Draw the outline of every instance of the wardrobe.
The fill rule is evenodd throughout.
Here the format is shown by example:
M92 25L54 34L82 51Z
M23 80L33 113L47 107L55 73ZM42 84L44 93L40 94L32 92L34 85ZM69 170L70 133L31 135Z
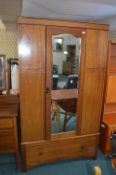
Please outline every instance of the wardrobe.
M21 125L21 140L23 163L23 170L26 170L40 164L61 160L82 157L86 157L95 158L100 134L100 123L102 112L106 69L107 59L108 35L108 25L102 24L68 21L43 19L23 18L19 18L18 22L19 44L18 44L20 64L20 103Z

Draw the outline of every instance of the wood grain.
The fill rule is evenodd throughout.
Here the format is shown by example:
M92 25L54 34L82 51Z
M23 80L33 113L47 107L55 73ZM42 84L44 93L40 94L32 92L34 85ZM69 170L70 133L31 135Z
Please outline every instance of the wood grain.
M29 68L30 69L36 68L43 69L45 66L45 27L43 26L25 25L21 25L18 32L19 34L19 39L18 46L20 66L21 69Z
M17 114L19 103L19 99L18 95L0 95L0 117L9 117L7 116L11 117L16 116L14 117L18 116L18 112Z
M116 103L111 103L113 104L109 103L111 104L104 104L104 115L107 114L105 115L109 114L116 113Z
M0 129L7 128L13 128L13 121L9 118L0 118ZM8 117L8 116L7 115L7 117Z
M111 115L109 114L105 115L104 120L103 118L103 122L109 126L110 127L116 127L116 113L112 114Z
M76 137L76 131L68 131L70 132L59 133L55 134L51 134L51 139L54 140L60 140L69 138L73 138Z
M83 97L82 112L82 118L81 129L81 133L84 134L94 133L98 132L100 127L101 109L102 100L103 96L102 97L103 92L103 88L104 74L103 72L92 71L88 71L84 74L86 74L85 78L84 87ZM94 125L93 123L94 121Z
M19 46L20 70L20 99L21 119L21 128L22 142L25 141L32 141L45 138L45 26L36 25L21 25L19 28Z
M67 89L63 90L52 90L51 94L51 98L54 100L60 100L67 99L71 99L78 98L78 89Z
M109 42L108 57L107 73L106 79L105 90L105 95L104 108L103 115L109 114L116 113L116 105L114 97L115 99L115 83L114 81L113 83L113 78L115 82L116 71L116 65L115 61L116 51L115 52L116 48L116 42L110 41ZM111 100L112 101L111 102L107 102L107 100ZM112 100L114 101L113 103ZM113 90L114 92L112 92Z
M92 136L88 137L82 138L77 138L77 137L69 139L52 141L41 141L37 143L35 143L23 145L26 149L26 160L27 160L26 164L26 168L28 169L34 166L44 163L61 160L68 158L84 157L93 157L94 154L95 156L96 151L96 147L98 143L98 136Z
M44 19L24 18L22 17L18 19L18 24L33 24L34 26L34 24L38 25L36 24L51 26L56 26L65 27L82 28L86 29L85 28L94 29L103 30L101 29L106 30L110 29L109 28L109 25L105 24L90 23L86 22L70 21L66 20L68 21L59 20L55 19L51 20L53 19Z
M10 153L14 152L14 141L13 132L13 128L11 128L7 129L5 126L4 128L0 129L0 153Z
M20 73L20 98L21 104L20 102L21 116L21 122L22 138L22 142L27 141L32 141L45 138L45 71L40 69L41 70L22 70Z
M108 58L109 56L108 61L108 72L111 73L116 73L116 42L114 42L110 41L109 44L109 51Z
M107 53L108 45L108 33L102 30L98 31L100 30L87 30L87 42L88 40L86 51L86 68L105 68L106 66Z
M115 88L116 82L116 74L109 74L107 78L107 83L106 96L106 102L105 100L106 104L109 103L116 103L116 86Z

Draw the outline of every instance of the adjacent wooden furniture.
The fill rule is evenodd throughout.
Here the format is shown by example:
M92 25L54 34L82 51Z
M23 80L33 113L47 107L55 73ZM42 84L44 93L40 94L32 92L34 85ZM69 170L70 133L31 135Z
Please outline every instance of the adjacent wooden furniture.
M100 147L103 153L107 154L111 153L112 145L112 133L115 132L116 132L116 114L110 114L106 116L105 116L102 123L101 128L101 132L100 143Z
M73 22L57 20L38 19L26 18L19 18L18 24L19 38L19 47L20 69L20 98L21 120L21 131L23 159L23 169L25 170L34 166L42 163L65 159L83 156L84 157L95 157L99 138L100 121L103 98L104 84L106 69L107 57L108 35L108 26L100 24L90 23ZM78 95L73 94L73 96L78 98L76 129L75 131L51 134L51 127L50 123L51 119L51 96L57 97L57 93L51 95L51 76L52 68L51 64L52 60L52 34L56 35L61 33L68 33L72 35L81 37L82 44L81 47L80 80L78 92Z
M116 131L116 42L110 41L109 44L108 61L107 72L106 81L105 94L104 109L103 114L103 118L102 120L103 124L101 125L101 129L100 146L101 150L105 153L111 153L111 139L109 139L111 136L112 132Z
M18 167L19 154L18 147L18 140L17 129L17 125L18 107L18 96L14 95L6 95L2 96L1 94L0 99L0 153L7 153L12 152L10 153L15 153L16 165L16 170Z

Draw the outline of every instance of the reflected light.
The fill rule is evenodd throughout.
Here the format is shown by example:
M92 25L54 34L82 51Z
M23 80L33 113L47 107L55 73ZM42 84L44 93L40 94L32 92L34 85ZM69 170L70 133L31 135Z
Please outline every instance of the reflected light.
M62 39L58 38L60 39L57 39L57 42L60 44L62 44Z
M64 51L63 53L67 55L68 53L68 51Z
M30 46L24 43L20 43L19 46L19 55L22 56L26 57L30 55L31 54L31 50Z
M83 36L86 32L84 31L82 31Z

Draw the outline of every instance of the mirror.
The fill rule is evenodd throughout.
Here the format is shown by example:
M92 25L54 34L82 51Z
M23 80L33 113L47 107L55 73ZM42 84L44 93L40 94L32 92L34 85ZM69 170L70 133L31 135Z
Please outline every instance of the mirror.
M52 36L52 83L51 112L51 133L57 133L62 132L75 131L77 126L77 97L79 85L79 75L80 65L81 45L81 37L75 36L71 34L65 33L61 34Z
M6 87L6 60L5 55L0 55L0 91L4 90Z

